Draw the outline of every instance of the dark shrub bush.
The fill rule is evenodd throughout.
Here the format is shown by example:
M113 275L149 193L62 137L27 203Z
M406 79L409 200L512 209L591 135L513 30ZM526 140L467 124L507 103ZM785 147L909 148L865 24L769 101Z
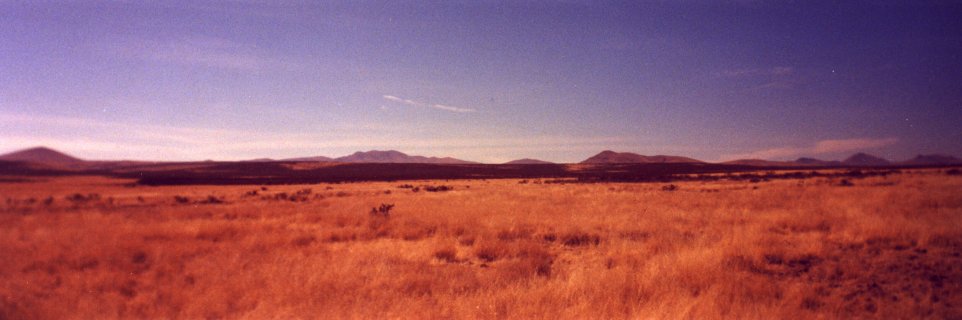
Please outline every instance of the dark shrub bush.
M387 218L390 216L390 212L393 208L395 204L381 204L380 207L372 207L371 211L369 213L371 216L376 217L380 217Z
M598 235L581 232L571 232L562 236L561 241L563 245L568 246L574 246L597 245L600 243L600 238Z
M424 190L428 192L443 192L453 190L453 187L448 186L444 185L439 185L441 186L424 186Z

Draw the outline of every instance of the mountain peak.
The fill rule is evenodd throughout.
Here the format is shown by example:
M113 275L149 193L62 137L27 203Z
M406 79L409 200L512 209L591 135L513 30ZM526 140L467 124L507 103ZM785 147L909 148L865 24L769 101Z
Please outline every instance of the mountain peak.
M66 154L53 149L41 146L31 148L13 152L8 154L0 155L0 160L29 162L53 164L70 164L83 162L83 160Z
M581 162L581 163L586 164L626 163L702 163L702 161L686 157L664 155L646 156L628 152L617 152L609 150L605 150L601 152Z
M363 163L421 163L444 164L468 164L473 162L466 161L448 157L439 158L437 157L411 156L399 151L393 150L372 150L368 151L359 151L347 156L337 158L333 161L340 162Z

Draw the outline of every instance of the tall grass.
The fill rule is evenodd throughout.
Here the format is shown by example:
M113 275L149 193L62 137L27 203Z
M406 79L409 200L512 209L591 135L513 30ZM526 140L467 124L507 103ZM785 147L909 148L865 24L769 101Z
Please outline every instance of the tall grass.
M821 317L962 318L962 257L962 177L925 171L853 180L850 187L828 179L776 180L765 182L681 182L669 193L659 184L519 184L517 180L457 181L458 187L443 193L427 193L395 188L397 183L363 183L313 186L159 187L123 187L128 182L101 178L59 178L42 182L0 184L0 194L17 204L0 208L0 318L705 318L816 318ZM61 199L79 193L100 195L99 199L27 204L19 199ZM313 196L293 201L276 201L274 194L294 194L312 187ZM393 203L389 214L371 214L371 208ZM219 200L176 202L175 197ZM412 185L433 184L429 181L413 181ZM260 196L247 195L253 188Z

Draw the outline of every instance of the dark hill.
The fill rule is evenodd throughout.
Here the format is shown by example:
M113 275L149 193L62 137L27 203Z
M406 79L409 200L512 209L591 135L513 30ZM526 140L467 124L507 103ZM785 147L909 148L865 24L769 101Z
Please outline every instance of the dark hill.
M521 159L510 161L503 164L553 164L555 163L535 159L524 158L522 159Z
M677 156L658 155L652 156L647 156L626 152L617 152L606 150L581 162L583 164L602 164L625 163L704 163L701 161L687 157Z
M477 164L474 162L466 161L449 157L445 157L441 158L437 157L411 156L401 152L393 150L384 151L374 150L364 152L356 152L351 155L333 159L333 161L339 162L358 163L412 163L435 164Z
M36 147L28 149L22 150L2 155L0 155L0 160L50 164L67 165L84 163L84 161L80 159L52 149L44 147Z

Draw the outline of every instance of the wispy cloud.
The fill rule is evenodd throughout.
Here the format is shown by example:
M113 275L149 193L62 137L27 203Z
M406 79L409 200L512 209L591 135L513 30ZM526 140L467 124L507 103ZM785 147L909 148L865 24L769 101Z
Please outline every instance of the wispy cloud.
M768 68L755 68L729 69L713 73L713 77L737 81L743 81L746 83L753 83L749 90L776 89L786 89L794 87L798 81L795 68L790 66L777 66Z
M793 67L787 66L775 66L777 67L765 68L730 69L721 71L716 73L716 76L721 77L733 78L748 77L771 76L785 76L792 75L795 71Z
M822 140L816 143L813 150L815 154L821 154L839 152L848 152L866 149L874 149L892 145L898 142L898 138L866 139L861 139Z
M413 100L400 98L392 95L383 95L383 98L387 100L404 104L412 106L424 107L428 107L446 111L462 113L476 112L476 110L471 108L465 108L446 105L421 102Z
M814 156L839 153L862 151L880 148L896 144L899 140L896 138L864 138L842 139L822 140L808 146L794 147L784 147L772 148L745 153L723 155L720 160L749 159L785 159L804 156Z
M242 71L288 70L297 67L295 63L268 53L254 46L240 43L221 38L201 36L191 36L169 40L141 39L131 39L99 45L98 50L111 54L150 61L202 67Z

